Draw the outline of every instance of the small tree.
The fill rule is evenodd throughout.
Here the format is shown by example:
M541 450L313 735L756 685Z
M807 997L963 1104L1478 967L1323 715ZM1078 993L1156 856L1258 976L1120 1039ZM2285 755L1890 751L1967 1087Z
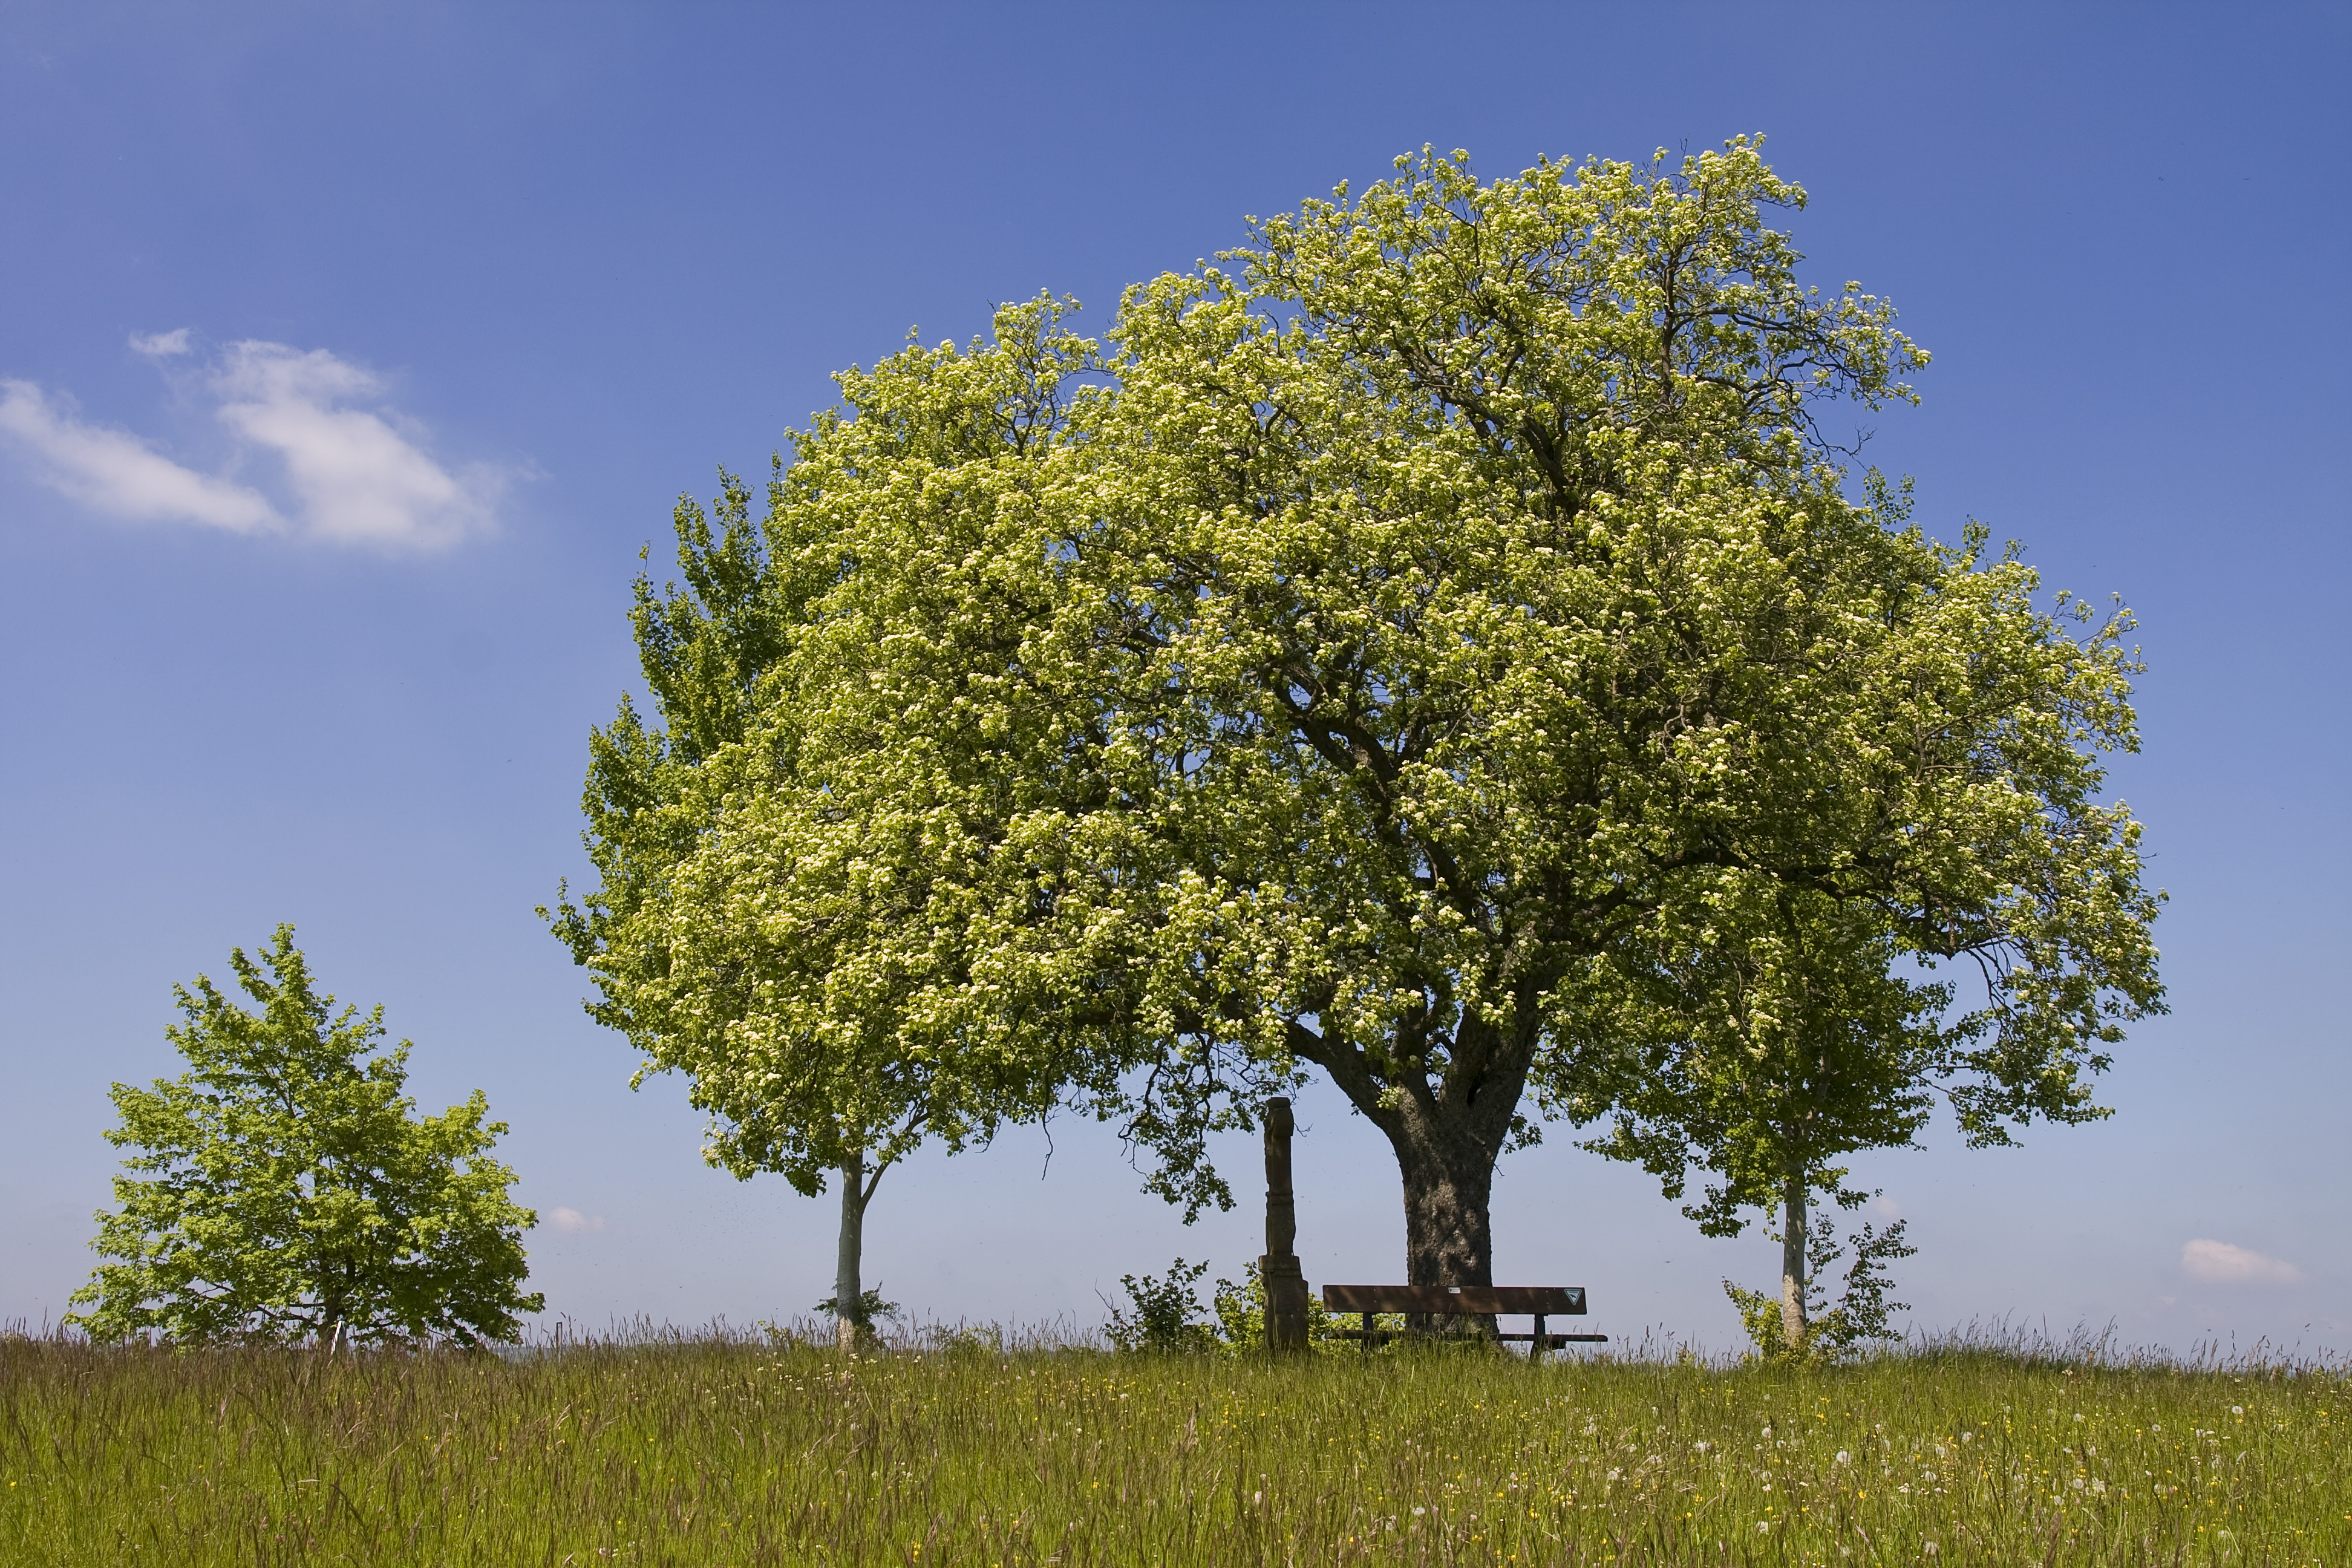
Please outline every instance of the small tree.
M516 1337L519 1314L541 1310L543 1297L520 1290L528 1271L520 1236L537 1218L508 1196L514 1173L489 1154L505 1124L487 1121L482 1092L436 1116L417 1119L404 1089L409 1041L383 1051L381 1005L363 1018L317 993L290 925L280 925L259 963L233 949L230 965L258 1014L236 1005L206 977L173 991L185 1020L166 1031L192 1068L179 1079L110 1089L122 1122L107 1138L133 1151L113 1185L119 1211L101 1211L94 1248L108 1259L71 1300L90 1307L65 1320L104 1341L153 1332L184 1342L336 1342L445 1339L470 1346Z
M1609 1130L1584 1146L1650 1170L1669 1197L1681 1197L1692 1168L1712 1177L1702 1201L1683 1210L1708 1236L1739 1235L1752 1208L1777 1215L1783 1258L1773 1330L1782 1350L1808 1354L1820 1337L1814 1273L1838 1249L1811 1220L1821 1196L1851 1209L1871 1195L1848 1186L1842 1157L1860 1149L1908 1145L1931 1115L1938 1090L1976 1070L2025 1072L2069 1081L2080 1067L2059 1054L2002 1056L1990 1065L1970 1062L1962 1047L1985 1020L1969 1014L1949 1032L1938 1026L1954 988L1896 973L1901 948L1880 910L1750 873L1730 871L1715 878L1708 897L1648 923L1643 936L1584 969L1573 1016L1587 1035L1534 1085L1539 1100L1581 1121L1612 1111ZM2089 1113L2082 1098L2061 1094L2044 1111L2071 1121ZM1754 1330L1753 1301L1735 1289L1734 1299Z
M1863 828L1845 843L1828 837L1819 866L1734 865L1692 871L1682 900L1654 910L1609 952L1582 965L1563 994L1570 1049L1540 1062L1532 1082L1540 1104L1583 1122L1612 1115L1612 1130L1587 1147L1646 1167L1677 1197L1690 1168L1718 1179L1689 1214L1707 1235L1738 1235L1747 1207L1777 1214L1783 1255L1780 1303L1781 1348L1804 1354L1819 1343L1807 1232L1816 1194L1852 1208L1869 1195L1847 1187L1839 1158L1856 1150L1909 1145L1943 1099L1970 1147L2009 1144L2012 1126L2104 1119L2092 1086L2130 1020L2166 1010L2148 929L2163 898L2139 884L2138 826L2123 805L2099 805L2100 751L2137 749L2127 679L2139 665L2118 643L2132 623L2120 613L2075 643L2088 608L2061 593L2053 614L2035 608L2039 581L2011 549L1989 561L1985 531L1971 524L1961 546L1929 551L1937 578L1888 647L1854 658L1852 732L1874 737L1867 762L1837 788L1829 816ZM1872 484L1874 510L1899 522L1908 503L1882 482ZM1967 987L1934 978L1939 968L1976 979Z
M1903 1239L1906 1222L1896 1219L1883 1232L1865 1223L1851 1239L1852 1255L1839 1300L1832 1305L1823 1283L1828 1268L1847 1252L1825 1214L1810 1218L1804 1232L1807 1258L1805 1309L1801 1337L1791 1342L1785 1299L1744 1288L1726 1278L1724 1290L1739 1313L1759 1358L1769 1362L1795 1359L1823 1361L1844 1359L1869 1343L1897 1338L1888 1321L1891 1312L1909 1310L1909 1304L1891 1300L1892 1282L1885 1271L1888 1261L1916 1252Z

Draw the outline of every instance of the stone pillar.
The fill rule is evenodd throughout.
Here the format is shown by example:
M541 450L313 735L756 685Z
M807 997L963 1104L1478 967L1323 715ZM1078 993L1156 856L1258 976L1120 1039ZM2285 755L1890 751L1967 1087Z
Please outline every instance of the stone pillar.
M1291 1174L1290 1143L1295 1126L1289 1100L1274 1097L1265 1105L1263 1120L1266 1177L1266 1251L1260 1260L1260 1274L1266 1298L1265 1329L1268 1350L1278 1354L1307 1348L1307 1285L1295 1250L1296 1215Z

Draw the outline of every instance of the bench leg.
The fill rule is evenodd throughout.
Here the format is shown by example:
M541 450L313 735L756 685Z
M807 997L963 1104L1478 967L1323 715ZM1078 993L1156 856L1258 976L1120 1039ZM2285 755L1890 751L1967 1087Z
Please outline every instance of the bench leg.
M1372 1333L1374 1319L1374 1313L1369 1310L1360 1313L1360 1324L1362 1331L1362 1342L1364 1353L1369 1355L1373 1346Z
M1531 1361L1539 1361L1543 1355L1548 1342L1546 1332L1546 1321L1544 1315L1537 1313L1534 1317L1534 1336L1530 1346Z

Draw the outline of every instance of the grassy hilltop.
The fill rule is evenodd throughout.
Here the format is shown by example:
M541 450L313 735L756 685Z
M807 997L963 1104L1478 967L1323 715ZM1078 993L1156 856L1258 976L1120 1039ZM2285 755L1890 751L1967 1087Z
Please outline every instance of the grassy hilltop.
M2338 1369L2188 1367L1959 1349L1815 1371L1425 1352L1296 1361L961 1348L858 1359L719 1336L526 1357L105 1350L21 1337L0 1343L0 1561L31 1564L868 1564L1610 1563L2341 1564L2352 1561L2352 1392Z

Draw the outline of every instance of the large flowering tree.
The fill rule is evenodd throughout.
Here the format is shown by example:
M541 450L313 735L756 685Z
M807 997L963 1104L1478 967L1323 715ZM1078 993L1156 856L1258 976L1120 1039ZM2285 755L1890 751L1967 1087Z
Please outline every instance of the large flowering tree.
M1399 178L1259 224L1250 247L1129 291L1104 353L1063 335L1045 304L1001 314L994 344L908 353L845 382L847 408L801 437L760 524L737 489L719 535L683 513L689 592L641 595L637 626L662 723L625 712L596 741L589 837L604 886L561 924L648 1064L691 1072L722 1163L845 1184L844 1260L873 1173L921 1135L960 1140L1076 1092L1158 1156L1151 1184L1188 1205L1229 1198L1205 1150L1275 1087L1319 1070L1390 1138L1402 1179L1411 1281L1488 1283L1496 1162L1552 1116L1628 1115L1640 1148L1714 1159L1711 1126L1659 1110L1675 1043L1716 1051L1730 1015L1704 998L1762 953L1771 908L1842 934L1836 987L1900 1024L1854 1048L1914 1054L1916 996L1876 983L1918 963L1967 959L1981 982L1932 1059L1971 1127L2079 1111L2125 1021L2159 1002L2133 819L2098 798L2098 753L2134 743L2124 627L2044 613L2015 556L1927 541L1881 485L1853 496L1829 421L1905 399L1920 355L1874 297L1810 289L1771 216L1804 199L1738 142L1672 165L1548 164L1483 184L1459 154L1402 161ZM1895 1109L1843 1124L1865 1140L1909 1126Z
M1870 409L1912 395L1903 377L1923 360L1879 299L1801 285L1796 252L1767 219L1804 198L1742 142L1669 166L1547 165L1481 184L1459 154L1401 162L1399 178L1265 222L1229 264L1130 290L1113 336L1115 388L1084 451L1097 483L1067 526L1075 641L1089 637L1109 773L1131 825L1129 872L1155 934L1134 980L1160 1058L1130 1102L1139 1134L1170 1155L1162 1184L1197 1198L1216 1190L1199 1137L1265 1081L1319 1069L1390 1139L1402 1172L1411 1281L1488 1283L1495 1163L1552 1110L1591 1117L1656 1087L1592 1021L1595 963L1655 977L1734 882L1853 911L1884 939L1853 951L1879 966L1966 957L1981 977L1961 1092L1975 1131L2000 1116L2076 1110L2122 1022L2158 1001L2133 820L2097 800L2097 752L2134 742L2121 622L2090 628L2036 609L2015 559L1938 546L1903 524L1883 487L1857 500L1827 435L1839 401Z

